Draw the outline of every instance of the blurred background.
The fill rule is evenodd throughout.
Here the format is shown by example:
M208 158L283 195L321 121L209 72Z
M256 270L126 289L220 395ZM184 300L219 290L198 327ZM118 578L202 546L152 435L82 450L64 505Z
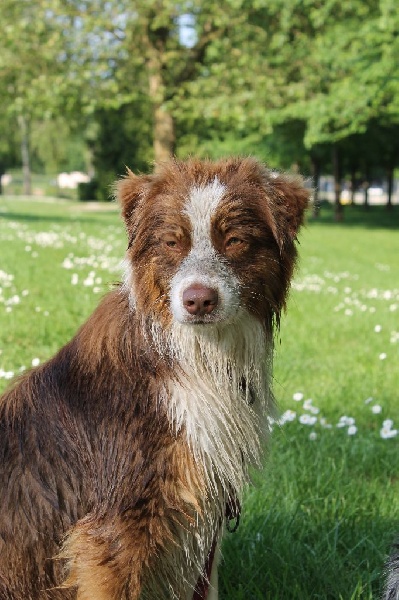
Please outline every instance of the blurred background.
M320 199L335 203L335 218L341 219L344 203L392 205L399 202L395 170L399 162L399 13L396 0L283 0L50 0L0 0L0 172L3 191L8 194L54 195L83 200L110 200L110 183L128 167L139 172L149 170L153 163L175 155L182 157L192 154L214 158L226 154L253 154L267 161L273 168L297 170L313 178Z

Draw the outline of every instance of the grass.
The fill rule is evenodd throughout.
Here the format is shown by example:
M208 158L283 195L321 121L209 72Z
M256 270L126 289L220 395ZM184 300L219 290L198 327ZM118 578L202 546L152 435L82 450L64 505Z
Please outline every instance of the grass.
M226 534L221 569L220 600L378 599L381 595L383 564L391 542L399 528L398 435L385 440L381 435L383 422L392 419L391 432L399 426L399 260L398 210L387 215L383 208L373 208L366 212L357 207L346 207L346 223L334 224L330 209L323 207L319 221L309 223L300 238L300 265L280 332L276 337L275 392L284 423L275 425L264 471L253 474L256 485L247 491L240 526L235 534ZM33 359L44 360L70 337L112 282L120 277L119 265L126 242L115 208L108 205L104 211L71 202L45 202L0 198L0 387L5 387L11 374L31 365ZM351 419L352 426L336 427L343 415Z

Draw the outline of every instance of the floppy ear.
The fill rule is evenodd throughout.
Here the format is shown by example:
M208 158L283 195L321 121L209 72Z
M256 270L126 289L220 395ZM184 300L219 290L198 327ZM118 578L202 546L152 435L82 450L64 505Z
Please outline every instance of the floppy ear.
M140 202L146 195L146 189L151 181L152 177L149 175L136 175L127 167L127 174L115 184L115 195L121 206L121 213L127 229L129 237L129 248L133 240L134 234L134 212Z
M304 214L309 202L311 190L305 187L303 177L284 174L271 173L269 176L267 184L265 186L266 192L270 199L270 209L272 214L273 224L273 232L281 250L285 243L295 241L300 226L304 223Z

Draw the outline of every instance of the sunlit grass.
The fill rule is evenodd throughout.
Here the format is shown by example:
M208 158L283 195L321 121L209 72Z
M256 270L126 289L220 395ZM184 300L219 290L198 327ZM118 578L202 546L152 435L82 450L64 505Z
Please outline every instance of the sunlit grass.
M77 328L90 313L110 284L120 279L120 265L126 243L123 227L119 221L116 209L110 205L108 210L93 211L88 205L67 202L47 203L32 201L6 200L0 199L0 369L7 372L17 371L22 367L29 367L33 358L46 359L73 335ZM0 377L0 385L4 388L4 382Z
M226 600L377 599L380 595L384 557L399 525L398 435L399 423L399 232L394 226L397 212L388 217L380 210L371 210L365 220L360 210L347 209L347 224L335 225L327 212L318 223L310 223L300 236L300 265L280 332L276 337L274 387L282 419L274 424L271 447L263 473L253 475L257 485L246 494L240 527L235 534L227 534L223 550L220 598ZM46 359L71 337L113 282L120 279L126 237L114 206L98 211L70 202L43 202L0 198L0 386L3 390L12 375Z

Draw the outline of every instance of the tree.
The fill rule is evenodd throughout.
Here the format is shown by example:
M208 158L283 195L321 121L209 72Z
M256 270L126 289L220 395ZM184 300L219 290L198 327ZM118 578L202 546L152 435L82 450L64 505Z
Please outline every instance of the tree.
M12 126L6 118L0 117L0 193L1 195L2 191L1 177L6 173L7 168L15 166L18 162L18 149L14 141L15 131L12 130Z
M30 138L32 121L46 114L59 112L60 89L63 81L62 76L64 67L62 59L62 29L52 16L57 5L57 0L38 0L34 3L28 2L16 2L12 0L3 0L0 4L0 20L2 24L2 34L0 38L0 99L4 116L18 127L24 178L24 192L30 194Z
M73 88L81 86L79 100L86 112L92 113L99 109L117 109L145 96L151 108L155 160L164 160L176 151L176 133L192 122L198 124L204 118L211 123L217 120L219 125L233 124L238 133L250 125L265 132L271 130L263 107L254 98L263 89L262 97L268 92L270 105L279 96L274 92L273 81L264 57L268 34L260 23L267 1L226 0L216 3L212 0L187 0L179 3L174 0L83 0L69 0L57 9L56 21L64 25L63 34L66 61L72 66L67 76Z
M399 121L399 77L397 59L399 52L399 16L394 0L356 0L346 4L339 0L328 0L322 3L312 0L303 4L287 0L279 16L278 34L275 38L281 69L286 82L285 102L283 107L274 111L275 122L286 124L291 121L303 120L304 124L304 145L312 154L314 148L328 145L332 147L332 158L336 180L336 218L342 218L342 208L340 200L340 178L342 174L345 139L366 134L371 123L377 121L381 125L390 127ZM280 3L275 0L274 8Z

